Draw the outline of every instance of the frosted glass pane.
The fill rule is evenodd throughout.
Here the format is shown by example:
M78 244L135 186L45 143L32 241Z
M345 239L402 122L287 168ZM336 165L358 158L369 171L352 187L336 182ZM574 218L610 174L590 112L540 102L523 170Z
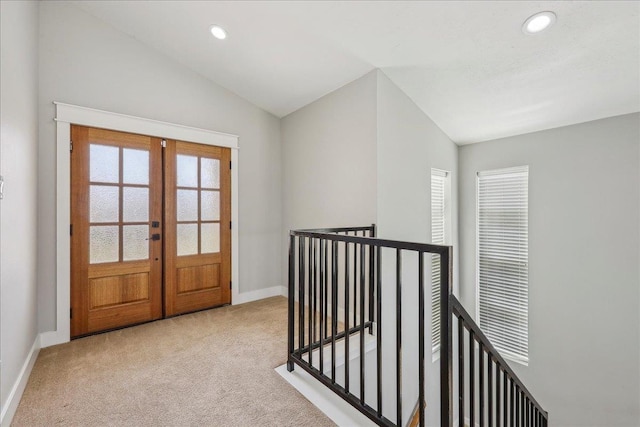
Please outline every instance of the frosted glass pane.
M201 220L206 221L216 220L216 221L220 219L220 193L217 191L201 191Z
M126 261L148 259L149 255L149 241L145 239L149 238L149 225L134 225L132 226L123 226L123 260Z
M177 155L177 186L182 187L198 187L198 175L197 177L198 169L198 158L194 156Z
M215 253L220 252L220 224L218 223L212 224L206 223L201 225L201 253Z
M90 144L90 181L95 182L119 183L119 148L117 147L93 144Z
M148 188L124 187L123 190L123 222L149 222L149 192Z
M195 190L177 190L177 221L198 221L198 192Z
M123 183L134 184L140 184L147 185L149 182L149 152L145 150L123 149Z
M107 222L119 222L119 187L111 186L106 186L90 185L90 222L94 223Z
M177 255L179 256L197 254L198 252L198 224L177 224Z
M119 231L118 226L90 226L90 263L93 264L119 261Z
M201 188L213 188L217 189L220 188L220 161L217 159L201 158Z

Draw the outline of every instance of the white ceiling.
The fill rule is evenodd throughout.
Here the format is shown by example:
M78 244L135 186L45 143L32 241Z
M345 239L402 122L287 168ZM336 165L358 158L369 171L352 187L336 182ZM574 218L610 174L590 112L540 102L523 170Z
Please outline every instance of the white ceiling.
M93 1L74 3L79 7L234 92L275 115L282 117L376 68L380 68L394 82L457 143L464 144L583 122L600 118L640 111L640 2L595 1L587 2L552 1L384 2L379 1L319 2L242 1L232 2L147 1ZM534 36L522 34L521 25L527 17L542 10L553 10L558 16L556 24L546 32ZM207 32L212 23L227 29L229 35L226 41L217 41Z

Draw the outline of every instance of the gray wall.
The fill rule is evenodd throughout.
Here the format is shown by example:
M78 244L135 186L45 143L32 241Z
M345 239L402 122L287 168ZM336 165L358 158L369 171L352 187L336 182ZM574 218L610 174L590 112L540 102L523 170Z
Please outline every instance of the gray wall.
M511 364L537 398L550 412L551 424L557 426L640 426L639 313L639 274L640 114L632 114L461 147L459 151L460 192L461 291L464 304L475 314L476 171L529 164L529 330L530 362L528 367Z
M273 250L274 242L281 241L281 160L279 119L252 104L84 12L63 2L41 2L40 7L40 78L39 215L39 243L38 264L40 331L55 329L55 134L53 101L57 101L235 134L240 136L239 200L240 266L240 292L282 285L280 250Z
M0 355L2 363L0 373L0 411L5 412L8 395L16 383L18 376L37 337L36 235L37 227L37 157L38 21L38 6L36 2L4 2L0 3L0 142L0 169L6 183L4 199L0 203Z
M378 70L377 113L377 148L378 166L377 213L380 237L424 243L431 242L431 167L451 171L452 205L452 244L457 248L457 181L458 177L457 156L457 147L422 110L383 73ZM417 399L417 297L417 256L406 254L403 259L403 363L405 374L403 378L404 420L407 420ZM383 288L383 337L395 337L394 323L395 295L391 288L395 283L395 256L391 251L383 254L383 285L389 285ZM428 363L426 373L428 384L426 397L428 404L427 425L438 425L438 364ZM431 315L430 286L426 291L425 318L429 321ZM388 350L383 356L385 366L393 366L395 358ZM431 331L428 323L426 342L431 343ZM384 350L396 348L392 342ZM457 255L454 251L454 266L457 266ZM429 352L426 357L431 360Z
M380 235L389 238L423 242L431 241L430 204L430 174L432 166L452 172L453 230L457 230L457 147L410 99L381 72L376 70L286 117L282 121L283 155L283 229L354 225L378 223ZM407 309L404 332L405 366L417 366L417 294L411 294L416 287L408 284L417 282L417 260L407 256L408 273L404 275L407 291L404 295ZM382 335L391 345L385 347L383 366L395 366L395 356L387 351L395 345L393 316L388 314L382 319L386 329ZM413 408L412 393L417 397L416 375L406 374L405 379L405 420ZM389 386L384 392L385 417L395 419L394 391ZM385 288L383 292L384 312L395 309L393 292ZM384 267L385 283L392 284L395 279L393 267ZM394 369L385 369L388 384L395 383ZM430 364L428 373L433 379L438 367ZM391 254L382 253L385 260L392 261ZM430 410L430 415L435 421L437 413ZM433 403L436 394L426 396Z
M290 229L366 225L376 221L376 73L375 70L283 118L281 126L282 137L283 175L282 183L283 203L283 228L287 233Z

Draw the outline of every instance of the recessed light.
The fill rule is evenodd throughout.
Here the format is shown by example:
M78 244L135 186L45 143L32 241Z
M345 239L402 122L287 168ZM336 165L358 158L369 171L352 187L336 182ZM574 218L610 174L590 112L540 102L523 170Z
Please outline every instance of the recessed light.
M226 31L222 28L220 26L214 25L210 27L210 31L212 35L216 38L221 40L226 39L227 35Z
M548 28L555 23L556 19L555 13L550 11L543 11L535 14L528 18L524 23L522 27L522 31L526 34L536 34Z

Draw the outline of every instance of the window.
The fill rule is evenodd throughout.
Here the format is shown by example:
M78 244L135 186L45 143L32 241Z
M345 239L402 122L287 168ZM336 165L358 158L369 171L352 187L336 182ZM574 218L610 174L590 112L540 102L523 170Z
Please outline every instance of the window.
M449 173L438 169L431 169L431 223L432 237L431 242L434 244L448 244L450 237L450 226L451 222L450 211L450 194ZM440 337L440 255L432 255L431 278L431 293L432 317L431 321L432 329L432 346L433 352L439 351Z
M524 364L528 364L528 166L514 168L480 172L477 179L477 277L478 317L480 326L492 343L504 357Z

